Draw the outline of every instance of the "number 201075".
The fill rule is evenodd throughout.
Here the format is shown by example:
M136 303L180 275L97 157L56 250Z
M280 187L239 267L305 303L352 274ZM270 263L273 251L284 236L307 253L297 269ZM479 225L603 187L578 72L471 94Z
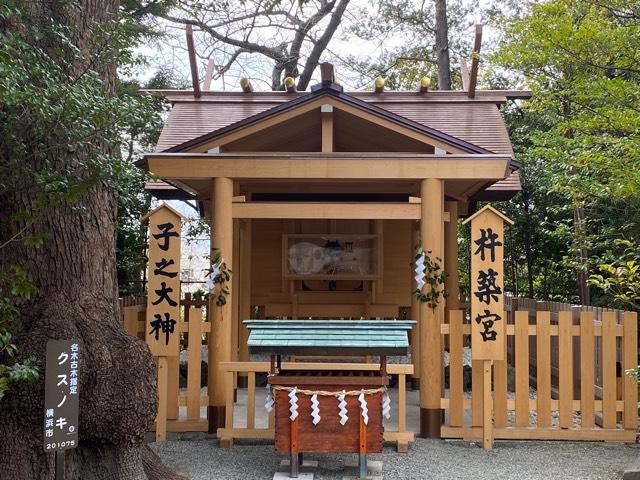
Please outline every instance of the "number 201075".
M70 441L65 441L53 443L47 443L46 446L46 450L52 450L58 448L72 447L76 446L76 441L74 440L68 440Z

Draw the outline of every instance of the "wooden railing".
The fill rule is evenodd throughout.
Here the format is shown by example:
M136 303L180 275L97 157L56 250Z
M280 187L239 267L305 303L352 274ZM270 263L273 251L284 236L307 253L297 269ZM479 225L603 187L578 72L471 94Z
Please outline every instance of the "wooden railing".
M181 320L176 326L181 334L181 350L187 352L187 389L179 389L180 362L178 357L171 357L167 363L168 383L157 385L162 398L159 404L167 406L160 408L154 427L157 441L166 439L166 432L207 431L208 427L205 407L209 400L208 395L201 394L202 367L201 348L211 331L211 325L204 312L205 301L193 300L189 297L181 300L182 311ZM266 428L256 428L256 374L269 372L269 362L224 362L221 367L227 377L227 386L236 386L238 375L247 376L246 405L241 406L247 410L245 425L241 426L234 424L234 413L240 405L234 401L234 394L244 389L227 388L225 428L218 430L221 446L231 446L235 438L274 438L273 417L269 416ZM413 365L387 364L387 373L398 377L398 429L394 431L386 430L384 435L385 441L396 442L398 451L407 451L409 441L414 441L414 434L406 429L406 376L413 373ZM123 329L130 335L145 339L145 298L141 297L134 300L121 300ZM369 363L319 363L295 362L296 368L310 369L319 368L338 371L355 369L368 370L378 370L380 365ZM284 363L284 369L294 364Z
M595 440L635 442L638 414L638 386L632 377L618 375L624 370L635 367L638 362L637 339L637 314L630 312L620 313L621 323L617 323L618 313L602 311L601 322L589 311L579 313L579 324L574 324L572 311L558 311L556 325L551 322L552 312L537 311L532 319L529 310L511 312L515 323L506 325L505 342L512 344L510 364L507 360L494 362L493 383L494 438L515 439ZM463 322L463 311L452 311L448 324L441 325L441 333L449 336L450 354L450 394L441 400L442 407L448 410L447 424L442 428L442 437L473 439L482 438L483 414L483 380L480 367L472 366L472 398L466 398L463 389L463 345L469 342L470 324ZM514 370L515 386L513 393L508 387L509 368ZM600 396L596 390L596 370L600 370L602 386ZM531 344L536 346L533 364L530 356ZM557 381L553 379L552 366L557 365ZM535 384L530 374L532 366L536 370ZM535 386L535 398L530 398L530 386ZM620 368L616 368L616 358L620 361ZM581 380L576 388L576 376ZM601 427L595 425L599 418Z
M222 362L220 368L227 376L227 385L233 385L234 377L240 373L248 375L248 381L246 411L246 421L244 426L237 425L234 416L236 405L233 388L227 390L225 427L218 430L217 435L220 440L220 445L224 447L230 447L235 439L251 438L256 439L274 439L273 412L269 414L267 427L263 428L256 428L256 373L269 373L270 366L269 362ZM391 432L385 425L384 440L390 442L396 442L398 452L406 452L408 448L408 442L415 440L413 432L407 431L406 420L406 375L413 373L413 366L409 364L387 364L387 374L398 376L398 407L397 430ZM380 370L379 364L369 363L338 363L284 362L281 368L286 369L291 368L313 370L322 369L336 371L369 370Z

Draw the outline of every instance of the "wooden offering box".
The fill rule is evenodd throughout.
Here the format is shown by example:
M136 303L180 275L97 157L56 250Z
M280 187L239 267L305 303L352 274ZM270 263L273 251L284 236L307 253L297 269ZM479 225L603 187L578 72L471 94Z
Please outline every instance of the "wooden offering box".
M275 411L275 446L277 453L290 453L291 477L296 477L303 452L323 452L359 453L359 477L366 477L366 453L381 452L383 440L383 407L388 381L386 366L386 355L406 355L408 347L408 331L415 322L408 320L399 321L343 320L248 320L244 322L250 330L248 345L252 353L271 353L271 372L267 380L273 392ZM281 354L321 356L353 356L380 355L380 370L358 370L354 364L352 370L317 369L317 364L308 369L302 362L298 368L281 369ZM319 402L314 416L313 405L314 397ZM345 414L349 418L341 423ZM340 392L345 396L339 399Z
M360 405L357 396L345 396L349 420L344 425L340 424L338 397L318 396L321 421L314 426L311 415L311 397L307 395L298 395L298 405L297 446L299 452L319 452L360 453L360 426L361 420ZM284 370L268 379L270 385L294 386L302 390L338 392L373 389L388 385L388 378L379 371L351 371L346 375L340 371L320 371ZM275 448L278 453L291 453L291 426L288 391L275 391ZM366 427L366 453L381 453L383 439L382 392L366 395L369 421Z

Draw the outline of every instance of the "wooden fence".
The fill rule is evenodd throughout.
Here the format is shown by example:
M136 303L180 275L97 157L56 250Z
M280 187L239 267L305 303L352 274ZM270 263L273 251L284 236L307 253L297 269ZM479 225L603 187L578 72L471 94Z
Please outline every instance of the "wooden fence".
M186 388L180 388L180 361L178 357L168 359L168 380L166 384L159 380L165 376L159 375L158 389L160 400L155 428L157 441L165 440L167 432L208 431L207 415L208 395L202 393L202 345L207 345L207 337L211 331L211 325L206 316L206 301L192 300L188 294L181 302L181 321L176 325L182 336L180 344L182 355L186 355ZM222 447L231 447L234 439L247 438L274 438L273 419L271 415L265 428L256 428L256 400L263 393L256 388L256 375L268 373L270 366L269 362L223 362L220 367L227 375L227 385L237 386L238 375L247 376L246 402L241 405L236 401L236 391L232 388L227 389L225 427L217 432ZM398 414L396 430L385 429L384 441L396 442L398 451L407 451L409 442L414 440L414 434L406 429L406 376L413 373L413 365L387 364L388 375L398 377ZM145 317L146 298L138 296L135 300L121 299L124 330L129 334L144 339L145 335ZM336 371L357 369L364 370L378 370L380 365L372 363L317 363L295 362L296 368L309 369L328 369ZM241 409L246 409L246 422L234 421L234 414ZM293 363L283 363L284 368L291 367Z
M619 374L638 364L637 335L637 314L629 312L601 311L582 311L578 313L578 324L574 323L575 311L543 311L515 310L513 303L507 305L513 308L504 315L512 320L507 323L505 341L510 348L507 360L494 362L493 378L485 378L479 362L472 362L472 395L466 395L463 390L463 346L469 344L470 324L463 322L463 311L451 311L449 323L441 325L441 334L448 336L450 360L450 394L441 400L442 408L447 409L447 421L441 432L444 438L482 439L489 422L494 439L597 440L635 442L638 411L638 386L633 378ZM485 385L492 386L493 422L483 416L483 397ZM513 376L514 389L508 389L508 376ZM600 378L600 394L595 386ZM601 426L597 426L596 419L601 418Z
M192 299L189 293L181 301L181 321L176 324L181 335L181 352L186 351L187 364L186 379L186 388L180 388L180 357L169 357L166 368L168 372L166 385L160 380L165 376L159 375L159 405L155 428L156 440L164 440L167 432L207 431L206 407L208 403L208 396L201 394L202 377L201 362L202 345L206 343L206 336L211 330L211 326L206 316L206 301ZM130 335L145 339L145 321L146 297L136 297L136 300L121 299L123 328ZM184 411L180 411L182 406Z
M505 299L505 309L507 313L507 323L514 324L514 311L527 311L529 315L529 323L534 323L538 311L550 311L550 321L552 325L558 325L559 312L571 312L573 325L580 325L580 315L584 312L592 312L595 322L602 322L605 313L615 313L616 322L620 324L625 312L621 310L598 307L578 305L549 301L538 301L527 298L518 298L507 295ZM597 397L602 399L602 379L601 374L602 368L602 358L601 337L595 337L595 388ZM581 379L579 368L580 364L578 339L574 338L573 358L574 372L574 391L580 392ZM556 338L551 339L551 356L552 360L551 369L552 379L556 385L559 371L557 362L558 354L558 346ZM536 367L536 343L532 337L529 348L530 362L530 373L533 386L535 386L537 374ZM509 365L514 366L514 342L511 338L507 346ZM617 338L616 363L620 368L621 362L621 339Z

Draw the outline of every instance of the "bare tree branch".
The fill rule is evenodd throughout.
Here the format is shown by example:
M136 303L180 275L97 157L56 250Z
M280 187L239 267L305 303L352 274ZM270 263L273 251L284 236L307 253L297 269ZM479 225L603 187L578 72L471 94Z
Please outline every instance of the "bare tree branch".
M335 0L326 3L298 29L295 35L289 51L289 56L287 62L282 67L286 76L298 77L297 67L303 42L309 31L322 20L325 16L329 14L335 5ZM278 81L278 85L272 85L272 89L275 90L281 88L281 79L279 76Z
M282 61L282 53L277 49L269 47L245 40L240 40L221 34L202 21L191 19L176 17L169 14L160 14L161 17L173 22L185 25L190 24L197 27L211 35L211 37L224 43L244 49L251 53L260 53L268 57L277 61Z
M242 53L257 53L273 61L270 86L274 90L281 90L284 77L291 76L298 79L300 70L304 76L299 86L306 88L322 54L342 21L349 0L319 0L306 2L290 1L289 6L284 5L276 10L270 10L263 0L233 1L225 9L203 6L196 3L189 7L179 6L171 12L159 13L158 16L178 25L194 25L211 39L206 50L219 52L225 59L217 61L225 66L220 69L220 76L231 69ZM328 24L322 20L330 16Z
M342 17L350 1L351 0L340 0L332 14L330 21L325 30L314 46L309 56L306 61L303 71L299 78L298 85L298 90L306 90L312 75L319 62L321 55L326 48L338 27L342 19Z
M288 12L281 10L276 10L274 11L263 11L248 13L237 17L233 17L224 21L211 25L211 28L218 28L246 20L258 17L267 17L269 18L279 16L283 16L292 24L301 26L304 23L301 19L294 15L292 15Z
M215 79L218 79L228 71L242 53L248 53L248 51L244 49L240 48L235 51L231 56L225 65L218 68L216 73L214 76Z

